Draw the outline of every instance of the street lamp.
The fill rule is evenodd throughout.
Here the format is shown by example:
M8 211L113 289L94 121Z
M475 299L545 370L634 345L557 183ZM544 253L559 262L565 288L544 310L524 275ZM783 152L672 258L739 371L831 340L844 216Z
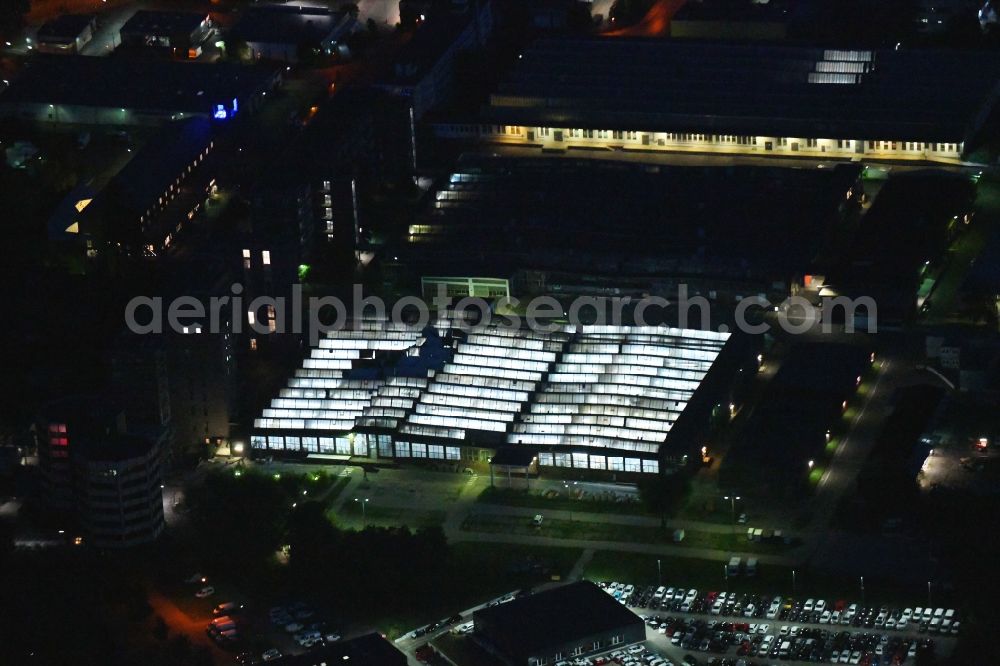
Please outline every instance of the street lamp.
M658 585L662 585L662 574L661 559L657 558L658 578Z
M729 500L731 503L732 529L735 542L736 528L735 502L741 500L741 496L724 496L724 500Z
M796 593L796 573L795 569L792 569L791 573L792 577L792 594L793 598L795 597Z
M860 575L860 587L862 602L862 607L866 606L865 605L865 594L864 577Z
M810 459L808 462L808 469L811 471L813 469L814 465L814 460Z
M370 500L367 498L360 499L358 498L354 498L353 502L360 503L362 509L363 517L363 525L365 526L367 525L366 520L366 505Z
M927 581L928 601L928 607L932 607L932 599L931 588L932 584L931 581Z

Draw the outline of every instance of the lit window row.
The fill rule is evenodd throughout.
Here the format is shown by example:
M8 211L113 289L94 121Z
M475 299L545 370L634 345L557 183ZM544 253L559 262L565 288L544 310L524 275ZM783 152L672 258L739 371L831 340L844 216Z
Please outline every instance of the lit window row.
M663 425L661 430L645 430L626 427L580 424L546 423L518 423L514 425L514 433L534 434L575 435L589 437L608 438L616 440L659 441L664 441L669 426Z
M455 427L470 430L505 432L507 428L507 423L469 417L443 417L435 415L415 413L411 414L407 422L410 425L427 425L443 427Z
M658 460L609 456L591 455L579 453L561 453L539 452L538 457L540 466L569 467L587 469L649 473L654 474L659 472Z
M445 393L425 393L421 399L420 404L436 405L471 408L478 408L484 403L481 399L474 397L458 396ZM489 403L490 408L498 411L511 412L519 410L522 403L497 399L491 399Z
M429 385L428 390L435 393L447 393L460 396L475 397L480 399L513 401L520 402L526 401L528 397L528 392L456 384L443 385L436 383Z
M399 429L400 433L405 434L444 438L456 440L465 440L465 431L458 428L452 428L404 423Z
M313 419L289 419L267 418L257 418L254 423L255 428L263 429L284 430L314 430L337 431L348 431L353 427L354 423L353 419L341 421Z
M477 386L485 388L494 388L512 391L529 392L535 390L536 382L505 378L485 377L463 374L456 374L444 372L435 375L434 382L427 388L432 391L437 384L454 384L466 386Z
M461 456L460 448L456 447L422 443L416 442L396 441L393 443L395 456L402 458L422 458L456 460L460 460Z
M417 403L414 408L416 414L427 414L442 417L466 417L501 422L512 422L515 416L514 411L497 411L492 403L487 403L487 407L470 406L464 407L460 406L425 404L427 403Z
M634 441L600 437L555 435L538 433L510 433L507 438L508 444L520 444L536 446L580 446L598 449L611 449L657 453L660 443Z

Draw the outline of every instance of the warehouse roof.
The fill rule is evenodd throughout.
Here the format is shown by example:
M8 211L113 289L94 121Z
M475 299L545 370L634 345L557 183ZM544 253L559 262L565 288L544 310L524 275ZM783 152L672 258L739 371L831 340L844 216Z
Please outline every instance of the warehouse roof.
M232 29L232 34L248 42L278 44L298 44L323 41L331 37L334 32L355 25L353 20L347 12L335 12L328 9L293 5L265 5L246 8Z
M188 34L196 30L209 18L207 13L193 12L170 11L139 10L121 27L121 34L155 35L166 37L170 37L181 33Z
M39 29L36 36L38 42L45 44L60 44L73 42L86 28L95 22L95 14L65 14L44 23Z
M485 115L492 122L530 126L617 129L769 136L945 141L963 141L973 120L995 91L1000 73L1000 59L974 51L892 50L842 50L769 45L752 45L624 39L554 39L540 39L523 53L510 76L492 96Z
M487 635L502 635L515 641L525 653L531 654L549 647L563 645L580 639L634 624L643 624L640 618L590 581L580 581L560 587L524 597L499 605L474 611L477 633L481 626L488 627Z
M99 57L35 56L27 62L21 74L0 97L0 104L57 104L112 108L119 107L134 111L209 113L216 103L227 103L234 98L242 99L268 87L275 75L275 70L262 65L246 66L230 63L196 63L114 57Z
M520 158L465 155L436 195L427 211L410 228L407 237L391 252L404 264L427 274L510 274L519 269L578 271L585 264L592 273L717 275L739 278L761 276L786 279L792 274L810 269L823 248L828 230L859 172L854 164L833 169L795 169L771 167L698 167L658 166L583 158Z

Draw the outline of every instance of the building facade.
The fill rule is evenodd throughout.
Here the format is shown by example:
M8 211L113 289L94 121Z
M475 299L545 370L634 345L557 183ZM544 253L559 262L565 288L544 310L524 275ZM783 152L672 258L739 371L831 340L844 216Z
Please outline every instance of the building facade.
M474 121L452 122L443 119L432 127L439 137L536 146L545 149L598 148L614 150L671 151L772 156L935 161L955 164L969 159L971 145L997 99L999 70L992 58L976 52L829 49L772 45L614 39L541 39L526 50Z
M154 541L164 530L162 499L162 462L169 429L158 427L128 429L124 413L108 409L106 401L82 398L67 400L47 406L36 425L36 436L44 499L48 508L74 518L83 531L88 543L99 548L126 547Z
M250 442L259 455L282 455L313 460L346 460L434 462L487 461L500 447L521 447L536 454L541 468L570 468L614 475L656 474L669 467L683 466L702 443L703 430L686 421L706 419L718 397L699 395L700 386L722 353L730 357L729 334L663 327L585 326L555 325L545 333L518 327L486 326L466 331L460 323L445 318L422 330L403 324L367 321L321 339L296 375L255 421ZM721 389L717 370L707 392ZM681 418L690 403L698 406L688 418ZM676 423L684 435L670 437Z

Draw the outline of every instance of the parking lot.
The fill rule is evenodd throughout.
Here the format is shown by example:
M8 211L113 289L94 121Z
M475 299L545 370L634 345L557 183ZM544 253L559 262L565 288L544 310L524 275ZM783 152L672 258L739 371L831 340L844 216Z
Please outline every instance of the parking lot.
M659 666L684 663L750 666L754 664L770 664L777 660L793 663L828 663L873 665L917 663L918 654L933 663L934 657L950 654L961 625L958 613L953 609L867 607L842 600L828 602L822 599L792 599L787 597L698 591L693 589L627 585L622 583L599 583L607 592L639 613L648 626L645 650L603 655L585 660L592 664L614 663Z

